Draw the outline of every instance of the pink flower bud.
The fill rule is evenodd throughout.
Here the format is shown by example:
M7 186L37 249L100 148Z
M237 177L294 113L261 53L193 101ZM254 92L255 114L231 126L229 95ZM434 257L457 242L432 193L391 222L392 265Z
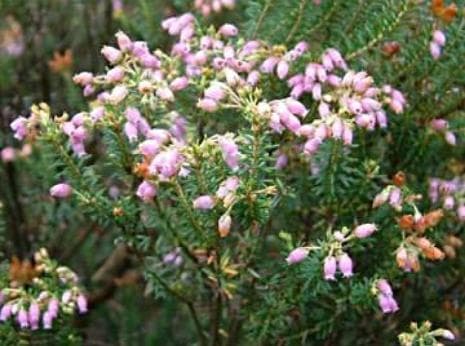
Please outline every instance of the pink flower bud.
M159 152L160 148L160 142L156 140L152 139L148 139L140 143L138 148L140 153L145 156L149 158L153 157Z
M25 309L21 308L18 313L17 318L17 320L19 324L22 329L30 327L29 326L28 315Z
M15 132L14 137L19 140L22 140L27 136L28 132L27 126L28 122L28 120L24 117L21 116L17 118L10 124L10 128Z
M45 312L43 315L42 319L43 327L46 330L52 329L52 325L53 319L49 312Z
M172 24L177 21L177 18L175 17L170 17L165 19L161 22L161 26L164 30L168 30Z
M332 132L332 137L337 139L341 139L343 135L344 127L343 121L339 118L336 118L333 123L331 128Z
M68 198L72 193L72 187L68 184L64 183L60 183L55 185L51 187L49 192L52 197L59 198Z
M138 131L137 126L130 122L126 122L124 126L124 132L129 141L132 142L136 141L138 137Z
M121 51L113 47L109 46L104 46L101 50L102 55L104 56L107 61L111 64L115 64L119 62L122 57L122 55Z
M347 100L347 106L350 112L354 114L358 114L362 113L363 110L362 105L358 100L352 98Z
M218 104L215 100L208 98L202 98L204 99L200 99L197 103L197 107L207 112L213 112L217 110L218 108Z
M138 187L136 193L136 194L141 200L145 202L149 202L153 200L153 199L156 195L157 191L155 186L149 182L144 180Z
M345 253L338 257L338 265L339 269L343 275L343 277L347 278L353 276L353 263L351 258Z
M402 103L395 99L391 99L391 101L389 103L390 108L397 114L402 113L404 109L404 107Z
M189 24L182 29L180 33L180 37L179 37L181 42L189 41L194 35L195 33L195 28L193 24Z
M77 298L77 305L79 313L82 314L86 313L88 310L88 305L86 297L84 295L80 294Z
M300 102L292 98L286 98L285 101L286 106L290 112L303 118L305 117L308 112L308 111L304 105Z
M355 118L355 123L360 127L365 128L371 130L373 130L376 123L376 119L374 115L371 113L367 113L363 114L357 114Z
M93 123L95 123L103 118L105 114L105 108L101 106L94 108L90 113L90 117Z
M392 296L387 296L383 294L379 294L381 295L378 295L378 302L381 309L383 313L393 313L399 310L399 308L396 301L395 300Z
M54 298L52 298L49 302L48 304L47 311L51 318L53 319L57 317L58 316L59 308L59 303L58 299Z
M388 124L388 120L386 114L384 110L380 110L375 113L376 119L377 122L380 128L386 128Z
M238 30L235 25L229 24L224 24L219 28L218 32L222 35L226 37L230 37L235 36L238 34Z
M402 200L402 196L401 191L399 188L395 187L396 188L393 188L389 195L389 204L393 207L397 209L401 207Z
M260 77L260 73L256 70L254 70L250 72L247 77L247 84L251 85L252 86L256 86L259 81Z
M138 58L143 67L152 69L156 69L160 67L160 62L158 58L148 52L145 53L140 55Z
M213 42L213 39L211 37L207 36L202 36L200 40L200 45L202 49L208 49L212 46Z
M63 304L65 304L69 303L72 297L72 292L70 290L66 290L62 295L61 300Z
M298 133L299 136L303 136L308 138L312 138L314 136L315 132L315 128L313 125L309 124L305 124L300 127Z
M435 42L431 42L430 45L430 50L431 56L432 56L434 60L438 60L440 57L442 53L441 46L439 45Z
M275 167L278 169L282 169L286 167L288 163L288 157L286 154L282 153L280 154L279 154L276 160L276 162Z
M433 119L431 122L431 126L434 130L438 131L442 131L448 128L448 121L444 119L439 118L437 119Z
M95 89L93 85L89 84L84 87L83 92L84 97L88 97L92 95L95 91Z
M443 206L444 209L449 210L453 209L455 204L455 200L454 197L450 196L446 196L444 199Z
M166 101L170 101L170 102L174 101L174 95L170 88L166 87L161 87L156 90L156 95L161 99Z
M121 51L127 52L131 51L133 47L133 43L129 37L128 35L121 31L118 31L115 35L116 37L118 46Z
M295 45L294 50L298 51L301 54L305 53L309 48L309 44L307 42L303 41L300 42Z
M364 111L367 112L373 112L378 111L380 110L382 106L381 103L376 100L375 99L366 97L361 100L361 104Z
M321 102L318 107L318 111L321 118L325 118L329 116L331 114L331 110L329 105L327 103L323 102Z
M107 72L106 77L106 81L109 83L115 83L120 81L124 78L124 74L125 74L124 70L121 66L117 66Z
M312 87L312 96L314 100L320 100L322 95L322 93L321 84L317 83Z
M185 89L188 85L189 81L187 77L183 76L181 77L175 78L170 84L170 89L174 91L177 91Z
M309 251L308 249L302 247L298 247L290 252L290 253L286 259L286 262L290 265L299 263L306 259L308 257Z
M169 180L172 177L177 174L178 171L183 159L179 152L175 149L171 149L160 153L155 156L151 163L149 167L149 172L152 174L157 174L160 180L165 181Z
M460 205L457 209L457 215L459 220L463 222L464 220L465 222L465 205Z
M324 68L328 71L332 71L334 69L334 65L332 60L330 56L327 54L323 54L322 59L322 64Z
M218 221L218 231L221 237L225 237L229 234L232 222L231 216L228 214L223 214Z
M326 124L324 123L322 123L316 128L315 133L315 137L319 138L319 139L323 140L327 138L329 134L329 130Z
M328 76L327 81L330 86L335 87L339 87L341 84L341 78L339 76L333 75L332 74Z
M267 74L272 73L275 67L278 63L280 60L279 58L275 57L269 57L262 63L260 67L260 71Z
M289 71L289 64L284 60L280 60L277 66L277 74L278 78L282 80L283 79L286 77Z
M222 69L225 76L227 84L231 86L235 86L242 83L243 82L242 79L238 73L232 69L228 68Z
M365 238L371 236L377 229L376 225L374 224L363 224L358 226L354 229L353 234L358 238Z
M174 264L177 258L179 257L180 253L180 248L177 248L172 251L169 252L163 256L163 263L166 264Z
M373 84L373 80L372 77L368 77L357 79L358 73L354 78L353 86L355 91L362 94L367 91L369 87Z
M8 304L3 305L0 311L0 321L6 321L12 314L12 305L7 303Z
M225 160L227 165L233 170L237 170L239 167L239 152L238 147L234 141L233 139L224 136L219 139L219 145L220 145L224 160Z
M71 122L75 127L79 127L85 124L85 118L84 113L77 113L72 117Z
M40 311L39 307L37 303L33 302L30 306L29 309L28 314L30 325L32 330L34 330L38 329L38 327L40 319Z
M304 146L304 154L309 155L311 155L315 153L319 148L322 142L323 141L319 138L318 137L314 138L307 140Z
M14 148L12 147L6 147L1 150L1 154L0 155L3 162L5 162L5 163L14 161L16 157L16 152Z
M333 235L335 240L336 240L340 242L344 241L344 239L346 239L345 235L340 231L335 231Z
M346 145L351 145L353 140L353 133L352 129L349 124L344 123L344 127L342 139L343 139L343 143Z
M219 83L213 83L204 91L205 97L206 97L213 100L218 101L222 100L225 96L225 90L224 85L223 85Z
M433 42L442 47L445 45L446 41L446 37L444 33L445 32L443 32L439 30L435 30L433 33Z
M324 273L324 279L327 280L335 280L335 275L337 268L337 262L335 257L333 256L329 256L324 259L324 265L323 269Z
M121 103L124 99L127 96L128 92L127 88L123 85L118 85L112 90L108 98L108 101L111 103L116 105L117 104Z
M330 48L325 52L329 55L336 67L343 69L347 69L347 66L345 61L344 60L344 59L339 51L333 48Z
M170 134L167 130L163 129L150 129L152 130L148 131L146 135L148 139L152 139L156 141L160 144L163 144L169 141L170 139Z
M454 133L450 131L446 131L444 135L444 137L447 143L453 146L457 145L456 144L456 137Z
M289 87L293 87L299 84L303 83L304 79L303 75L301 74L299 74L292 77L287 80L287 83Z
M93 74L89 72L82 72L73 76L73 82L79 85L84 86L85 86L92 83L93 81Z
M391 287L387 280L383 279L379 279L376 285L381 294L388 296L392 296L393 294L392 288Z
M194 209L206 210L210 210L211 209L215 206L215 202L214 198L208 195L204 195L197 198L193 201L193 205Z
M149 50L146 42L142 41L137 41L133 43L132 53L135 57L139 58L145 54L149 54Z
M294 133L297 134L299 129L301 126L301 124L298 118L291 113L289 112L280 112L279 114L281 123L289 130Z
M440 336L448 340L455 340L455 336L450 330L444 329L442 331L441 329L441 334Z

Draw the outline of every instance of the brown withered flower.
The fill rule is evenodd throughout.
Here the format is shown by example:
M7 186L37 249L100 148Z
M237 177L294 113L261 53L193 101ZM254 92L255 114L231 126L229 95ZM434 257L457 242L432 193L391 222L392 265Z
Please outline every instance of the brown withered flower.
M404 186L404 185L406 181L406 176L404 172L400 171L394 175L394 176L392 180L394 185L398 186L396 187L400 187Z
M73 63L73 57L72 53L70 49L66 49L64 53L61 53L57 51L54 52L53 57L53 58L49 60L48 64L51 70L55 73L61 73L65 72L70 71Z

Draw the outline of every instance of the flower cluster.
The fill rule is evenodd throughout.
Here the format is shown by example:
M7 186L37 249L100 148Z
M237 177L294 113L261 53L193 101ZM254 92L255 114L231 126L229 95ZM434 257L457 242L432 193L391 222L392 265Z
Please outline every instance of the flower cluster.
M178 247L173 250L167 253L163 256L163 263L167 265L171 265L177 267L178 267L182 264L183 260L183 258L181 254L181 249Z
M458 220L465 221L465 199L464 201L465 186L461 178L457 177L451 180L445 180L437 178L431 178L429 181L429 187L428 194L430 199L432 203L441 203L444 209L450 211L455 209Z
M424 235L426 231L438 225L444 216L443 210L439 209L423 214L417 208L415 201L421 199L422 195L417 195L412 193L405 184L405 176L401 171L394 176L394 185L389 185L382 190L375 198L373 202L374 209L387 202L393 207L395 211L400 212L409 208L414 213L403 213L397 220L397 224L399 228L403 233L402 241L396 251L396 260L398 266L407 272L416 272L420 270L420 265L419 256L421 255L430 260L436 261L444 259L445 255L443 251L432 243L433 242Z
M203 16L208 17L212 12L214 13L218 13L222 11L224 9L233 9L235 6L235 0L195 0L194 2L194 6Z
M376 281L376 284L373 290L377 296L379 305L383 313L393 313L399 310L398 304L394 298L392 289L388 281L384 279L380 279Z
M161 26L175 40L169 53L150 48L146 42L133 40L123 32L116 33L116 45L103 47L101 53L109 65L104 75L82 72L73 77L74 82L83 88L83 94L90 99L90 110L67 116L51 118L44 107L36 107L29 118L19 117L10 125L17 140L31 139L42 129L59 142L67 142L69 147L60 148L63 155L69 148L74 154L66 163L84 160L90 151L86 146L91 139L102 140L109 147L118 146L118 150L108 151L110 159L122 157L118 168L129 178L109 193L118 205L112 216L121 216L126 202L134 211L134 221L149 220L155 203L157 216L163 218L164 208L174 208L166 215L173 216L173 228L169 235L176 244L165 246L164 231L157 232L156 247L160 248L160 262L167 268L190 269L190 260L197 262L199 251L204 251L208 260L199 260L195 268L211 277L214 284L208 285L220 299L233 296L226 290L239 284L226 281L239 272L228 267L228 261L234 261L231 267L242 268L248 264L241 261L255 245L255 235L275 201L258 199L258 194L276 195L280 180L271 175L288 164L288 149L312 157L326 140L341 142L348 153L358 131L371 131L388 127L389 114L401 114L407 106L405 95L390 85L378 85L366 71L352 71L342 54L334 48L326 49L317 61L301 63L308 57L309 44L301 42L290 48L256 40L248 41L238 38L238 28L231 24L207 28L200 27L191 13L165 19ZM3 291L5 302L0 313L1 321L15 317L21 328L38 329L41 320L44 328L49 329L61 313L70 314L76 309L83 314L87 309L87 302L71 271L55 266L42 252L36 260L39 275L28 281L28 285L11 286ZM434 236L424 233L438 224L444 216L442 208L421 214L415 203L422 197L412 193L405 184L405 175L397 174L393 183L385 187L373 200L374 209L386 203L394 209L397 222L392 223L400 240L393 245L398 266L405 271L419 271L421 255L430 260L441 260L461 246L460 240L450 235L445 240L444 250L433 244ZM373 222L330 231L314 245L296 247L287 255L286 263L293 265L304 261L315 253L321 264L317 275L329 285L338 279L354 277L354 258L364 243L362 239L372 236L379 229ZM462 183L440 181L431 179L430 195L433 202L442 201L445 211L456 207L459 218L465 221L465 208L461 201ZM394 313L399 309L390 284L376 272L374 279L366 280L383 313ZM74 176L53 186L48 193L55 198L80 197L79 185L74 183ZM198 0L194 6L206 15L234 5L234 1ZM455 138L444 119L434 119L430 127L443 134L450 144L455 144ZM216 231L214 244L201 243L208 238L201 231L212 229ZM214 117L224 114L226 109L233 119L225 124L219 124ZM440 52L446 39L435 31L434 40ZM285 91L270 97L269 82ZM201 275L181 275L193 281L202 280ZM241 230L240 237L217 241ZM38 287L39 296L29 291L30 283ZM276 159L275 167L267 167L273 154ZM174 220L179 215L186 215L186 222ZM182 295L182 288L173 285L173 291ZM237 240L237 249L225 247ZM1 152L8 159L13 154ZM128 191L135 199L123 195ZM59 278L54 281L41 276Z
M442 54L442 51L446 43L446 37L443 31L439 30L435 30L432 35L432 40L430 43L430 51L431 55L435 60L439 59Z
M440 118L436 118L438 119L433 119L430 124L431 128L436 132L442 134L447 143L453 146L455 146L457 141L456 136L453 132L449 130L449 125L448 120Z
M455 335L450 330L441 328L433 330L431 330L432 325L430 321L425 321L419 327L417 322L412 322L410 326L410 332L401 333L398 337L401 346L426 345L438 346L443 345L435 339L439 337L448 340L456 340Z
M20 328L25 329L38 330L42 324L43 329L52 329L54 320L59 320L61 315L72 315L76 309L81 314L86 313L88 309L87 299L78 284L78 277L73 271L66 267L58 265L50 259L46 250L42 249L34 254L33 261L27 260L20 261L15 257L10 265L10 278L2 278L2 288L0 292L1 302L0 321L5 322L15 320Z
M349 255L345 252L345 248L349 246L349 242L355 239L361 239L371 236L377 229L376 224L363 224L356 227L351 231L346 227L342 228L340 231L336 231L329 235L328 240L322 246L317 246L299 247L290 252L286 260L288 264L295 264L303 261L309 254L311 250L317 250L325 256L323 267L324 280L336 280L335 276L338 269L341 272L342 276L347 278L353 276L353 262Z
M388 123L387 115L382 105L388 105L395 114L402 113L406 105L406 100L402 93L388 85L379 88L374 85L373 78L365 72L347 71L347 65L342 56L336 49L331 48L324 53L321 59L321 63L310 63L306 66L305 73L297 74L289 78L287 84L291 87L290 98L271 101L268 108L262 106L262 114L269 119L270 127L277 132L281 132L285 129L305 138L306 142L303 147L303 152L308 155L315 153L326 138L341 140L347 145L352 144L354 126L373 131L377 125L382 128L386 127ZM307 111L305 106L297 101L304 93L309 93L317 104L318 113L319 117L306 124L302 124ZM343 71L342 75L337 71Z
M5 163L12 162L18 159L19 158L25 158L29 156L32 152L32 146L28 143L26 143L19 149L9 146L7 146L0 150L0 156L1 160Z

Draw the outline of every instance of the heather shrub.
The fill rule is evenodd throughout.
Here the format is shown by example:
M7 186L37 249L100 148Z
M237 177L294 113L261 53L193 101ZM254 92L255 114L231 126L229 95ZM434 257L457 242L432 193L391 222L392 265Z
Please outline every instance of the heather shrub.
M90 17L84 24L69 14L65 4L50 2L51 14L43 16L53 29L56 13L66 13L77 31L67 33L79 43L65 43L67 51L55 51L59 36L29 32L38 52L43 52L47 36L54 55L43 75L55 78L56 93L41 85L27 85L14 102L2 97L5 130L1 135L1 219L2 253L0 335L6 342L80 344L96 343L233 345L266 344L353 345L440 345L445 342L461 344L463 277L462 233L465 216L462 119L465 75L461 59L465 52L463 2L423 1L261 1L201 0L197 1L153 1L74 4L76 11ZM22 71L11 62L29 54L23 16L43 9L6 2L5 69L13 76ZM8 90L21 81L6 77L3 84ZM102 34L86 46L86 32ZM72 68L80 55L93 63L78 63L82 69Z

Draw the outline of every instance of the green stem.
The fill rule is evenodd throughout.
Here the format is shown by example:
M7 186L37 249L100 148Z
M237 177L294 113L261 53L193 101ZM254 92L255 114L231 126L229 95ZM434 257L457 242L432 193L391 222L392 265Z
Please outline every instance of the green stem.
M198 234L199 236L203 238L204 237L202 228L197 221L194 214L189 202L188 201L186 197L183 189L179 182L176 180L174 183L177 194L184 208L187 213L189 220L194 229Z
M353 59L361 55L370 49L383 40L385 36L391 32L397 27L409 8L410 0L405 0L402 5L400 10L394 21L386 26L382 28L381 32L380 32L364 46L357 50L353 52L348 54L346 58L348 61Z

